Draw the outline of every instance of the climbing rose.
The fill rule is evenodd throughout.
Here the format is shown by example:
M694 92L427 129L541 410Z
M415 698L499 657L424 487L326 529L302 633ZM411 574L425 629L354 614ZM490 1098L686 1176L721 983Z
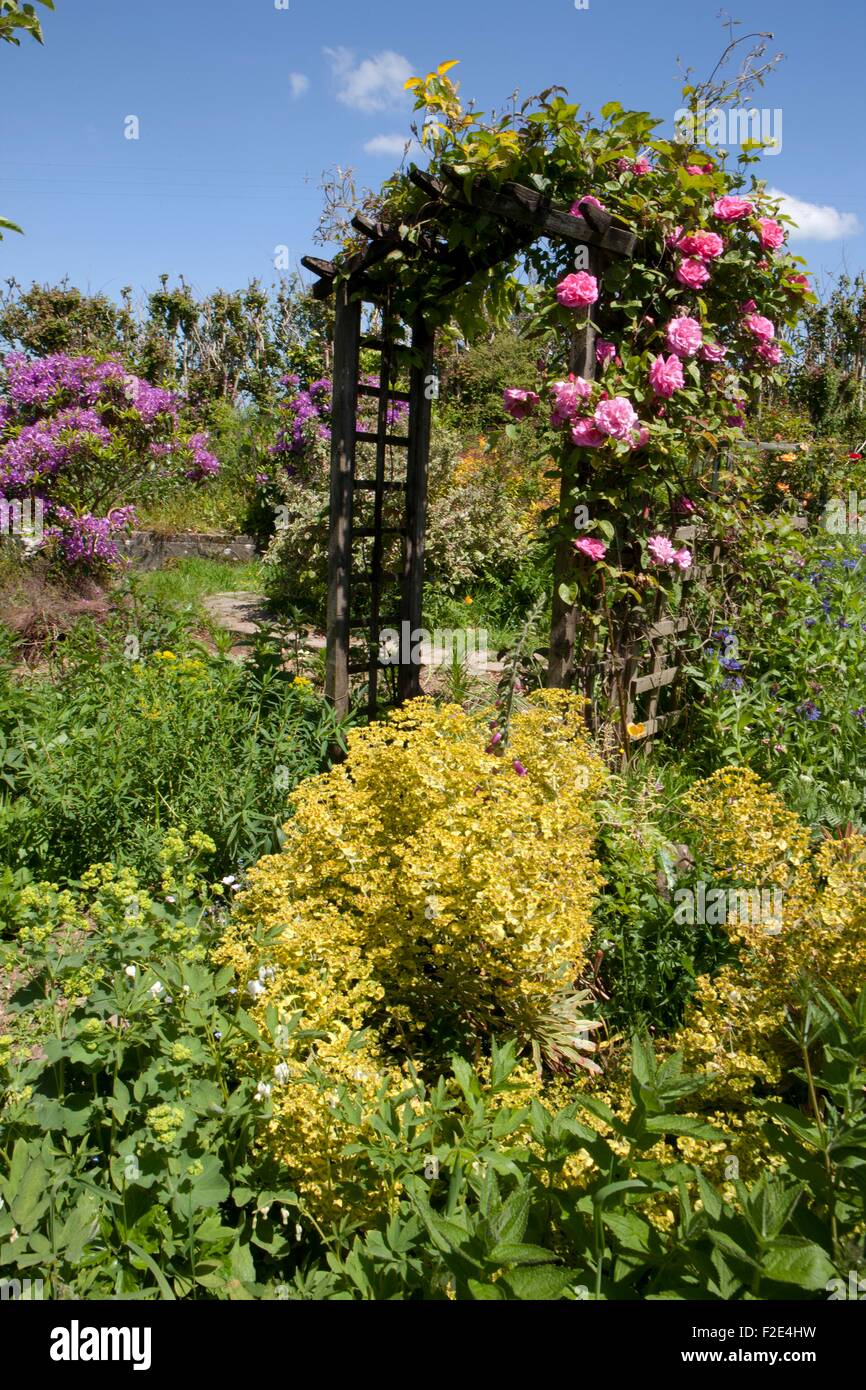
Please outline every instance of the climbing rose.
M630 402L624 397L614 397L600 402L593 416L595 425L602 434L621 440L628 439L639 420Z
M769 340L775 337L775 327L772 321L756 313L748 313L743 320L743 326L756 337L762 340Z
M684 380L682 366L679 358L672 354L667 360L660 354L655 359L650 369L649 376L650 383L656 394L668 398L677 390L682 389L684 385Z
M731 195L725 195L715 201L712 209L715 216L722 220L729 221L738 220L743 217L750 215L753 210L753 205L749 200L742 197Z
M677 248L687 256L706 261L721 255L725 248L725 244L721 236L713 232L700 230L695 232L684 234L676 243Z
M645 157L641 156L632 163L631 168L631 172L640 177L649 174L652 170L652 166L649 160Z
M712 173L714 169L713 163L708 163L703 165L690 165L686 166L686 172L692 175L698 175Z
M755 350L758 356L763 360L772 365L778 365L782 360L783 355L781 349L776 343L762 340L756 346Z
M605 437L598 429L591 418L583 418L574 422L571 429L571 437L575 446L597 448L604 443Z
M787 281L787 288L806 293L809 289L809 284L807 276L800 273L789 273Z
M507 388L503 394L504 407L507 413L517 420L521 420L532 413L540 398L535 392L517 388Z
M599 365L603 365L612 360L616 357L617 349L614 343L602 339L598 339L595 348L595 353L596 361Z
M581 271L567 275L556 287L556 297L559 303L570 308L586 307L594 303L598 298L598 286L596 278L586 272Z
M682 547L673 552L673 560L680 570L685 571L692 565L692 556L690 551L686 547Z
M577 199L571 206L569 210L571 215L582 219L582 214L581 209L583 204L589 203L601 210L605 210L604 205L594 195L588 194Z
M589 537L583 537L573 542L575 550L589 559L596 562L602 560L606 554L607 548L605 543L597 539Z
M761 246L765 249L777 249L785 241L785 230L779 222L771 218L761 218L759 221Z
M699 356L703 361L711 363L718 363L724 360L727 353L727 348L721 344L717 343L704 343L700 349Z
M676 272L676 278L682 284L692 289L698 289L705 285L711 276L703 261L696 258L686 258L681 261Z
M686 316L673 319L668 323L666 331L666 340L668 351L682 357L688 357L693 355L701 348L703 340L701 326L696 319Z
M555 382L551 388L554 396L554 407L552 415L552 423L556 426L561 425L576 415L581 402L591 395L592 388L589 382L570 373L568 380Z
M659 565L669 565L675 561L676 552L671 540L661 535L649 539L647 546L653 562Z

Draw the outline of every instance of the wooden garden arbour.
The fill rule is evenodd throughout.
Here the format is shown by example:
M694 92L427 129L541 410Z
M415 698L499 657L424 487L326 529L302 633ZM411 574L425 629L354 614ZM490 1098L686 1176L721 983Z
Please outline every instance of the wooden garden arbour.
M326 694L340 714L348 710L351 675L366 673L370 713L377 707L379 674L395 664L383 661L379 645L383 627L410 633L421 627L435 333L422 310L409 323L412 360L408 393L392 387L398 346L390 313L394 278L387 265L390 251L428 258L446 272L438 303L482 273L507 261L541 237L587 247L585 269L596 276L603 293L603 270L611 257L632 255L636 235L614 223L610 213L586 203L579 218L528 187L508 182L499 188L479 182L467 190L462 179L447 169L445 182L412 167L409 178L426 196L416 216L396 228L358 214L352 225L369 239L367 247L342 264L304 256L302 263L319 277L312 291L320 299L335 294L328 585ZM574 478L562 477L561 530L556 559L548 686L568 686L573 672L576 608L559 597L560 583L571 575L574 554L566 533ZM572 338L570 369L589 380L595 376L595 333L588 320ZM398 576L398 612L385 612L389 577L382 566L387 535L397 531L402 536L402 571ZM454 219L471 217L488 233L480 250L448 246L446 229ZM420 693L420 670L401 641L396 664L397 698L402 701ZM375 386L360 382L360 348L375 348L380 354L379 384ZM371 339L361 332L364 303L382 307L383 336ZM370 478L356 477L356 446L359 441L375 444L375 467ZM385 461L389 446L407 450L404 480L385 479ZM361 395L374 396L378 405L375 430L358 429L358 403ZM398 528L384 524L387 493L402 495L402 518ZM353 564L353 546L359 538L369 541L370 565L359 573ZM371 524L358 527L355 521L356 499L361 492L372 505ZM408 425L395 434L390 406L397 399L408 405ZM368 648L365 661L352 664L352 632L364 632Z

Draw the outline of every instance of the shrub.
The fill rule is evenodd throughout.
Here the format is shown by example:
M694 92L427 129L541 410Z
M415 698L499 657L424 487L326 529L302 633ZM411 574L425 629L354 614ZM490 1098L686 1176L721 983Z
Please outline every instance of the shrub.
M780 1094L792 1089L794 1056L785 1031L786 1017L806 978L837 990L843 998L853 999L861 987L866 963L866 837L857 833L826 840L816 852L811 849L808 829L750 769L726 769L695 785L686 799L692 834L720 884L781 892L781 913L755 922L749 913L735 912L723 926L738 951L739 961L724 966L713 978L701 977L683 1028L675 1037L689 1064L706 1070L712 1078L711 1094L738 1108L767 1087Z
M276 847L289 791L300 779L321 769L340 730L331 710L314 695L308 683L282 669L281 654L263 638L249 661L240 663L181 642L172 648L159 644L164 631L148 634L146 614L137 628L125 612L99 631L86 625L64 643L63 666L25 692L6 667L0 727L15 758L0 804L0 840L5 858L54 877L77 877L93 859L116 859L153 873L159 844L166 828L181 826L209 833L216 843L215 868L226 874Z
M282 1023L298 1012L303 1028L320 1037L312 1049L324 1073L344 1080L356 1073L373 1095L380 1080L405 1065L436 1071L453 1050L484 1056L494 1035L513 1036L559 1071L579 1060L583 1044L573 988L591 931L590 910L600 879L592 848L591 801L605 774L589 746L576 699L560 691L539 692L513 721L507 755L494 756L477 721L455 706L437 707L426 700L414 701L379 724L350 733L348 761L296 789L282 851L254 867L219 959L233 961L242 986L258 997L255 1017L272 1006ZM324 1201L340 1146L332 1117L309 1088L291 1085L275 1093L271 1143L295 1176ZM271 953L263 960L249 946L262 927L274 933ZM295 1068L310 1048L307 1043L286 1061ZM267 985L258 988L259 969L269 971Z
M185 435L179 421L180 398L128 373L118 359L99 360L60 353L31 361L15 352L4 359L5 382L0 401L0 489L6 501L26 499L42 503L47 523L43 539L65 567L97 571L118 558L116 537L134 518L134 504L211 476L220 468L204 431Z

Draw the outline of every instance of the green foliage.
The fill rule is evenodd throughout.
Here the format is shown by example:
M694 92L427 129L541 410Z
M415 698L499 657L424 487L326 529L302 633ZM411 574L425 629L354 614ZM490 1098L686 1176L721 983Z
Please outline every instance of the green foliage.
M21 43L16 31L28 32L39 44L43 42L40 18L32 3L21 3L21 0L0 0L0 41L5 41L17 45ZM54 10L54 0L38 0L48 10Z
M246 663L215 655L183 639L183 615L162 616L147 603L137 609L119 613L99 629L84 623L68 641L51 677L23 687L6 664L0 676L0 728L5 758L0 815L0 844L6 861L57 877L76 877L92 860L114 858L152 873L161 836L169 826L207 832L216 842L215 867L225 874L275 848L288 794L300 779L323 768L330 743L340 737L338 721L307 685L283 668L281 651L264 635Z

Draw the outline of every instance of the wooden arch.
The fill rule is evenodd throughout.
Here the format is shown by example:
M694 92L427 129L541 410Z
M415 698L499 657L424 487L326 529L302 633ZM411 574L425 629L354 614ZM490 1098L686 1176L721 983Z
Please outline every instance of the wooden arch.
M305 256L301 263L319 277L312 290L317 299L335 295L329 545L326 694L340 714L348 710L352 675L366 675L368 712L377 709L380 673L396 675L394 696L400 701L421 693L419 664L412 660L412 635L421 627L435 331L419 311L409 325L412 363L408 393L393 389L399 345L390 312L393 284L387 257L394 250L427 258L445 273L439 302L497 264L502 264L541 237L587 246L586 268L603 285L604 269L612 257L632 256L637 236L614 223L609 213L586 203L579 218L528 187L508 182L499 188L476 182L468 192L459 175L446 168L446 183L412 167L408 177L427 196L417 215L398 226L385 225L358 214L352 225L368 239L367 247L342 264ZM577 609L559 597L560 583L570 577L574 551L564 537L557 547L548 686L567 686L572 676ZM573 337L570 368L589 380L595 376L595 332L588 320ZM489 233L479 250L448 246L448 226L468 213ZM360 381L360 348L373 348L381 355L378 386ZM371 338L361 332L364 303L379 305L385 327L381 337ZM372 477L356 477L356 446L360 442L376 445ZM359 428L358 405L362 396L373 396L378 406L375 430ZM388 536L400 535L402 560L395 575L384 567ZM561 522L570 516L573 477L562 477ZM401 636L396 653L382 650L382 630L395 629ZM395 429L393 402L408 406L408 423ZM405 451L405 468L394 470L394 450Z

